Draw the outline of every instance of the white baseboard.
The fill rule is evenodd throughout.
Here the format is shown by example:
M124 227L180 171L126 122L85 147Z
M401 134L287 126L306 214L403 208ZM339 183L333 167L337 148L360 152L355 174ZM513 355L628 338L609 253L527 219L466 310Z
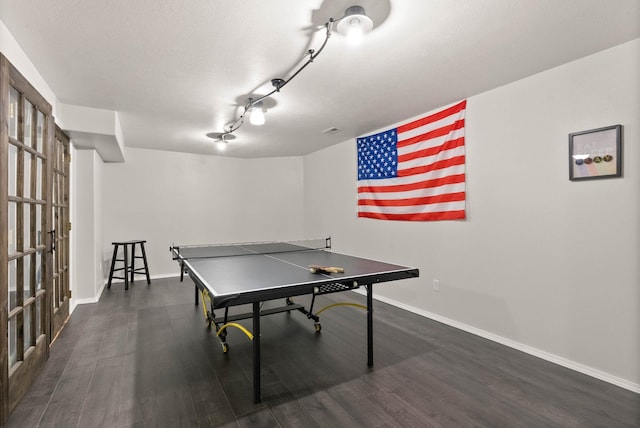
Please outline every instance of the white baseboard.
M179 277L179 272L178 274L174 273L169 273L171 274L150 275L150 279L152 280L157 279L172 278ZM113 281L112 279L112 284L117 283L122 283L125 281L122 279L114 279ZM108 282L108 278L104 278L104 285L105 287ZM135 281L140 281L145 277L139 278L141 277L136 277Z
M181 275L178 273L168 273L170 274L151 275L150 277L152 280L155 279L174 278L178 277Z
M79 299L75 298L72 298L70 302L70 315L74 311L77 305L84 304L89 304L96 303L98 302L104 288L106 284L102 284L96 295L96 296L88 298Z
M640 393L640 385L610 374L576 362L538 349L503 337L451 319L398 302L394 300L378 296L375 299L450 326L501 344L545 360L612 384L636 393ZM363 290L358 290L357 293L364 294Z

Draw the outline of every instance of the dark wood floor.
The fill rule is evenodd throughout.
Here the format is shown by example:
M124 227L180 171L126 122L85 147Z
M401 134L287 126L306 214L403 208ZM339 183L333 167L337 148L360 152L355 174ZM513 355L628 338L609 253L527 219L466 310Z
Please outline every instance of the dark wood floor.
M193 285L187 280L166 279L153 281L151 287L139 280L126 292L120 283L105 291L98 304L80 305L53 346L47 365L9 420L9 427L355 427L640 427L640 395L625 390L472 335L379 302L375 302L375 367L366 368L366 317L364 311L351 307L338 307L322 313L322 332L316 335L312 322L299 313L271 315L262 320L262 404L252 403L251 342L238 330L229 331L230 353L224 356L214 333L207 331L200 308L193 305ZM322 297L321 305L346 300L364 303L364 297L348 292Z

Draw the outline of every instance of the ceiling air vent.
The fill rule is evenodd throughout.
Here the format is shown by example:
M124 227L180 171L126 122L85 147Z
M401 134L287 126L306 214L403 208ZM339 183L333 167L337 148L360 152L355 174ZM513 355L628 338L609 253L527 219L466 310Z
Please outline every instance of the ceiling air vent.
M339 129L335 127L331 127L321 132L323 134L332 135L342 131Z

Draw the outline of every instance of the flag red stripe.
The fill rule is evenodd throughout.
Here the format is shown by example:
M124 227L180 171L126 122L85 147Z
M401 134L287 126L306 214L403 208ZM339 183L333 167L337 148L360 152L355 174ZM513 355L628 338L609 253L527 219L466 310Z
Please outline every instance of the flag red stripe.
M398 171L398 177L405 177L413 175L426 173L432 171L445 168L456 165L463 165L465 162L465 156L463 155L440 161L435 162L431 164L412 168L403 169Z
M443 144L439 146L429 148L408 153L398 156L398 162L404 162L422 157L433 156L443 151L452 149L457 147L464 146L465 142L464 137L461 137L456 139L447 141Z
M461 119L449 125L439 128L433 130L407 139L398 140L397 145L398 148L406 147L423 141L431 139L440 137L446 135L455 130L464 128L465 124L465 120ZM400 136L400 132L398 130L398 136Z
M416 128L442 119L453 114L457 113L466 108L466 99L457 104L446 109L423 118L418 119L412 122L399 126L397 129L398 134L404 132L409 131Z
M358 193L372 193L395 192L409 191L414 190L437 187L444 185L460 183L465 181L465 174L456 174L436 179L426 180L414 183L396 185L380 186L362 186L358 187Z
M371 213L369 212L359 212L358 217L387 220L412 221L426 221L449 220L462 220L466 218L465 211L463 210L456 211L436 212L428 213L406 214Z
M358 205L369 206L397 207L408 206L413 206L430 204L451 202L464 201L465 197L465 192L458 192L456 193L452 193L426 197L402 199L394 199L390 200L378 199L364 199L358 200Z

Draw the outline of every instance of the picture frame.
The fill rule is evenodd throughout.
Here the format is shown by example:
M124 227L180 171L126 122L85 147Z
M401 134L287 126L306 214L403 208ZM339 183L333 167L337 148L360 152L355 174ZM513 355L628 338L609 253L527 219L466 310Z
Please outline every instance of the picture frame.
M569 180L574 181L607 178L622 177L622 125L619 124L600 128L577 132L569 134Z

